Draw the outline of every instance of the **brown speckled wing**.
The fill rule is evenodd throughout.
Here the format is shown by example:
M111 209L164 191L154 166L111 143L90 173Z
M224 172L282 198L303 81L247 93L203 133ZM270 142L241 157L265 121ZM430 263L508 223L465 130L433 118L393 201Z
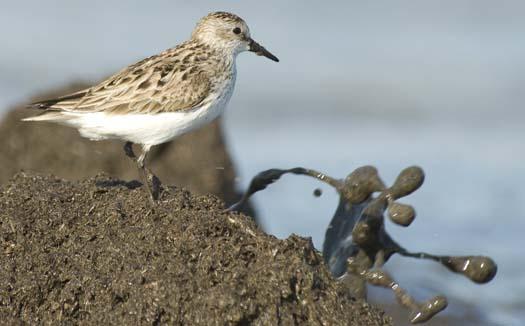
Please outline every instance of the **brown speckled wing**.
M170 49L158 55L150 57L126 68L97 85L85 90L56 99L35 103L31 107L54 111L60 111L84 113L93 112L103 112L115 114L125 114L129 113L142 114L151 114L189 110L196 107L205 100L211 91L210 72L206 63L207 53L187 55L197 47L188 42L174 49Z

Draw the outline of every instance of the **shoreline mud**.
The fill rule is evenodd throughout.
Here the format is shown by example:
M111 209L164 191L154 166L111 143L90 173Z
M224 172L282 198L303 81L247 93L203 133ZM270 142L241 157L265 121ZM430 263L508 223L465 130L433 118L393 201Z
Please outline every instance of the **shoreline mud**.
M69 181L27 172L18 174L0 189L0 225L2 261L0 272L0 316L4 321L16 323L151 324L177 323L186 324L305 324L391 325L391 319L377 308L351 297L346 289L332 278L318 251L314 249L311 240L293 235L286 239L280 240L263 232L252 219L242 214L224 213L224 203L212 195L197 196L182 188L164 187L158 207L153 211L149 208L147 198L137 182L127 182L102 176L81 181Z

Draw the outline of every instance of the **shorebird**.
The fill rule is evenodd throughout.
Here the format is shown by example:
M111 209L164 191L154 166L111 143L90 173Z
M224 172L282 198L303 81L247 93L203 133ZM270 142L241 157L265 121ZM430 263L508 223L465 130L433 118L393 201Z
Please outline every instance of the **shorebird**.
M225 12L214 12L200 19L193 31L190 39L177 46L145 59L129 66L96 85L78 92L54 99L33 103L28 107L43 110L42 114L24 119L24 121L49 121L77 128L81 136L94 140L116 139L125 140L124 150L126 155L135 161L139 169L139 174L153 204L158 197L160 181L145 165L146 158L151 147L171 140L178 136L207 124L219 116L227 105L232 95L236 79L236 57L241 52L250 51L278 62L276 57L251 38L250 31L244 20L234 14ZM132 144L142 145L142 154L137 157L133 151Z

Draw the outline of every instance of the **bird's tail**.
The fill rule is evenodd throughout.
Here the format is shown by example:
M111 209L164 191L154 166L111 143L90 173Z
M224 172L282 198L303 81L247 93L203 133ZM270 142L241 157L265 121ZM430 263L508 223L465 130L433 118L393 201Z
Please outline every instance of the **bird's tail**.
M47 111L43 113L42 114L25 118L22 119L22 121L41 121L60 122L64 122L70 119L71 117L66 115L61 112L55 111Z
M87 92L87 90L83 90L78 92L64 96L53 99L46 100L33 103L29 104L26 108L33 109L37 109L43 111L41 114L35 116L29 117L22 119L22 121L44 121L61 122L65 122L71 119L74 114L69 114L68 109L78 106L78 102Z

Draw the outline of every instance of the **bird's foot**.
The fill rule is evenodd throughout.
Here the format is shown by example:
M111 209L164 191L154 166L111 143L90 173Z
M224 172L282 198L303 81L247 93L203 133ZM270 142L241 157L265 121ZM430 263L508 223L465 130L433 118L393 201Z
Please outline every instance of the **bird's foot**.
M150 171L148 174L148 181L151 182L151 196L150 196L154 201L158 200L160 196L161 186L161 182L159 178L152 173Z

